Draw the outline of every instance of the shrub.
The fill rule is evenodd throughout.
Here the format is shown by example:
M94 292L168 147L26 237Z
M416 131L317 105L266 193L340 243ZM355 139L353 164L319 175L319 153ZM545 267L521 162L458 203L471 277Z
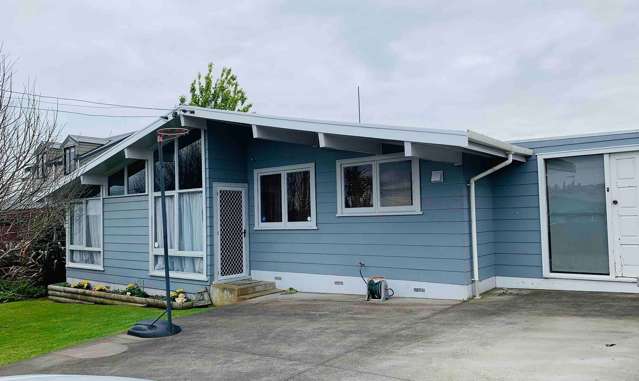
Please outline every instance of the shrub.
M130 296L143 297L145 298L149 296L138 284L134 283L129 283L131 284L128 284L125 290L121 290L120 293L121 294Z
M76 283L72 284L71 287L79 289L91 290L91 285L89 281L87 280L81 280Z
M94 291L105 292L109 292L110 288L109 286L103 285L95 285L93 289Z
M43 287L33 285L26 281L12 281L0 280L0 303L4 303L14 301L44 296L47 290Z

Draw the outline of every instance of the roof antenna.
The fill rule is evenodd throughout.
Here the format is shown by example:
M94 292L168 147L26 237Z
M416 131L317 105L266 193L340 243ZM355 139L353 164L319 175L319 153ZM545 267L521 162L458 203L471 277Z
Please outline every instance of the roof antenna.
M361 113L360 96L360 89L358 84L357 86L357 98L358 116L358 123L362 124L361 123Z

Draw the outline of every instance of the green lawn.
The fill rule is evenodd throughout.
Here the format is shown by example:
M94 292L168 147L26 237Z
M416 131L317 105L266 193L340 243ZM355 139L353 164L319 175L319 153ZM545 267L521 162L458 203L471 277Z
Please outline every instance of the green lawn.
M139 320L155 318L161 313L161 309L124 306L65 304L56 303L45 299L30 300L0 304L0 366L73 345L85 341L124 332ZM188 310L174 311L176 317L192 315L209 309L201 308Z

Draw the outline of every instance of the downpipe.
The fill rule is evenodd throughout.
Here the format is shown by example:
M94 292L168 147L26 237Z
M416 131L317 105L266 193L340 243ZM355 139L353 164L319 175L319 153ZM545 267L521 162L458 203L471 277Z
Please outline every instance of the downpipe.
M476 209L475 188L475 183L479 180L509 165L513 162L513 154L509 152L507 160L475 176L470 179L470 192L469 199L470 197L471 220L471 234L472 256L472 265L473 275L472 279L473 283L473 292L476 299L480 298L479 281L480 283L479 276L478 252L477 233Z

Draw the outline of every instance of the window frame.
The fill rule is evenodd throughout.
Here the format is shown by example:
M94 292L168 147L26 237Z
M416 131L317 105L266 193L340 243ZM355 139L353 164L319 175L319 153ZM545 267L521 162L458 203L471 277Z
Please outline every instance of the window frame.
M301 164L273 167L254 169L253 187L254 199L254 230L302 230L317 229L316 198L315 163ZM288 208L287 173L310 171L310 204L311 221L288 222ZM280 174L282 217L282 222L262 222L260 217L261 213L260 177L266 175L272 175L275 174Z
M143 196L149 194L148 188L149 184L149 178L148 174L149 166L148 164L149 160L136 159L130 162L127 162L123 169L124 177L124 193L120 195L110 195L109 177L110 177L120 171L119 169L110 174L106 176L105 193L105 198L113 198L131 196ZM145 177L144 175L145 183L145 192L141 193L128 193L128 166L132 164L136 161L143 161L144 163Z
M407 157L401 154L390 154L388 155L381 155L348 159L336 160L337 207L337 211L336 215L339 217L350 216L373 216L396 215L408 215L423 214L421 207L420 158ZM400 161L411 161L412 189L412 197L413 201L412 205L402 206L381 206L380 173L379 164ZM359 165L372 165L373 207L351 208L345 207L344 192L344 168Z
M203 259L203 273L194 273L169 271L169 275L174 278L183 279L207 281L208 277L207 215L206 175L207 137L205 128L192 127L192 130L198 129L201 134L200 142L202 166L202 188L179 189L178 139L174 139L170 144L174 144L174 153L175 167L174 176L176 190L165 190L165 196L174 196L174 215L175 221L173 229L174 239L174 248L169 250L169 256L194 257ZM194 193L201 192L203 209L202 216L202 251L185 251L179 250L179 195L185 193ZM146 187L149 203L149 276L155 276L164 277L164 270L155 270L154 265L155 256L163 256L163 248L155 246L155 198L161 195L160 191L155 192L155 163L153 155L157 148L157 144L150 153L146 168Z
M64 148L63 163L64 169L64 173L65 175L69 174L73 172L77 169L76 160L76 146L69 146ZM71 157L71 152L73 152L73 157Z
M72 268L90 270L104 271L104 254L103 250L104 246L104 205L103 188L101 186L100 195L96 197L77 199L72 200L67 203L66 208L66 266L68 268ZM83 236L83 241L86 241L86 216L87 204L89 200L100 200L100 229L99 229L101 248L89 247L86 246L86 242L82 245L71 245L71 229L70 208L72 204L83 203L85 214L83 221L85 234ZM96 265L71 262L71 256L70 254L72 250L81 251L85 251L100 252L100 265Z

